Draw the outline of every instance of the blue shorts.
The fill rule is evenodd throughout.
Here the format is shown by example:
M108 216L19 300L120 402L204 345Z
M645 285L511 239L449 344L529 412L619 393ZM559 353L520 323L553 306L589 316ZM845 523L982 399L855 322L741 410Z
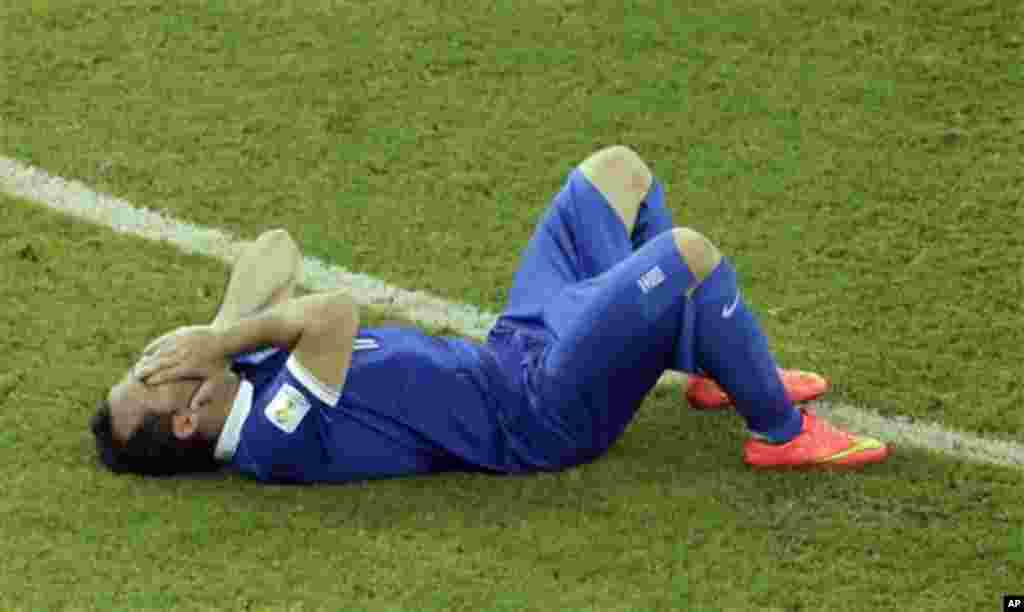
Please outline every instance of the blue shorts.
M693 279L680 256L671 233L672 221L657 181L642 206L632 236L606 199L577 167L552 202L524 251L507 306L487 341L502 362L523 385L526 398L521 408L505 415L507 432L526 462L539 468L556 469L592 460L607 450L624 430L644 398L668 367L692 371L693 310L686 297Z

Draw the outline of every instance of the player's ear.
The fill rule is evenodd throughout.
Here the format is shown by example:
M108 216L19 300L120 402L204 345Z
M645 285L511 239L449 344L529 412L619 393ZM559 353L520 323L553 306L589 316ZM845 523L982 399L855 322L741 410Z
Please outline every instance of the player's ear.
M187 440L193 437L197 433L199 422L199 416L194 412L190 411L183 414L176 414L172 416L172 427L175 437L181 440Z

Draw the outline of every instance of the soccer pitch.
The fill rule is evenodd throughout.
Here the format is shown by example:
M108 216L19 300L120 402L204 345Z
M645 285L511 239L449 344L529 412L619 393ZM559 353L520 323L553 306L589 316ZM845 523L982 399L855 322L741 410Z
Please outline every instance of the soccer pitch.
M287 227L311 256L403 286L495 313L505 297L518 255L547 200L574 163L599 146L622 141L641 152L664 182L677 223L697 227L732 257L784 364L820 370L834 381L833 399L910 423L921 420L993 440L1019 441L1024 430L1020 376L1024 282L1021 93L1024 89L1018 4L910 5L723 2L711 10L660 3L475 3L69 2L0 7L0 153L188 221L248 238L271 225ZM733 416L692 414L672 387L658 389L608 458L566 473L518 478L456 475L331 488L262 487L236 478L157 480L113 477L97 468L85 423L96 401L149 337L212 314L224 282L224 263L74 220L25 201L1 198L0 266L8 349L0 359L0 455L10 474L0 506L0 606L5 609L762 610L995 609L1004 594L1024 589L1024 513L1018 503L1022 471L901 446L891 463L861 474L760 474L739 464L743 431Z

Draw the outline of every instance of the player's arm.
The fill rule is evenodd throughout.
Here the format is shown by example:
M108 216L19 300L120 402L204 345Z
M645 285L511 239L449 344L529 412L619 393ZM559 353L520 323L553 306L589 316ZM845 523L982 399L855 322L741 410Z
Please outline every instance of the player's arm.
M298 247L286 230L278 229L262 233L255 241L245 245L234 264L223 301L213 322L214 326L221 328L264 309L284 302L294 297L296 287L301 282L302 256Z
M199 326L182 329L161 339L137 367L137 376L149 384L154 385L175 380L205 377L229 356L273 346L289 351L300 364L322 384L342 388L351 362L354 339L358 332L359 314L357 305L343 293L336 291L291 299L249 317L245 317L223 326Z
M234 263L225 294L216 316L211 325L216 328L223 328L245 317L290 299L294 296L297 285L301 282L302 264L302 253L287 231L280 229L265 231L255 241L246 243L241 249ZM142 360L150 357L155 350L181 330L175 330L150 342L143 351ZM133 369L133 374L138 375L141 360Z
M222 329L222 354L229 355L252 351L270 345L287 350L321 383L339 388L343 386L351 361L354 339L358 332L359 314L357 305L343 293L336 291L310 295L286 301L254 316L244 318Z

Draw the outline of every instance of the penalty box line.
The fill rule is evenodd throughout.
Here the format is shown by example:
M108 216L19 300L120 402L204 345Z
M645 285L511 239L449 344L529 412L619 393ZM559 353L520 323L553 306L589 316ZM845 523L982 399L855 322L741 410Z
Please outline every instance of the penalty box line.
M0 156L0 192L31 201L82 220L112 229L117 232L170 243L186 253L197 253L231 263L243 241L222 230L192 224L133 204L123 199L94 191L80 181L65 179L13 159ZM498 316L467 304L450 302L421 291L411 291L390 285L375 277L355 272L308 255L304 262L304 286L312 291L345 290L359 305L395 312L425 326L449 328L480 341L484 339ZM1014 443L947 429L938 424L913 421L907 417L886 417L871 409L829 401L819 401L814 403L820 412L847 426L898 444L905 444L976 462L1024 469L1024 447ZM679 386L683 375L669 371L659 382L659 386Z

